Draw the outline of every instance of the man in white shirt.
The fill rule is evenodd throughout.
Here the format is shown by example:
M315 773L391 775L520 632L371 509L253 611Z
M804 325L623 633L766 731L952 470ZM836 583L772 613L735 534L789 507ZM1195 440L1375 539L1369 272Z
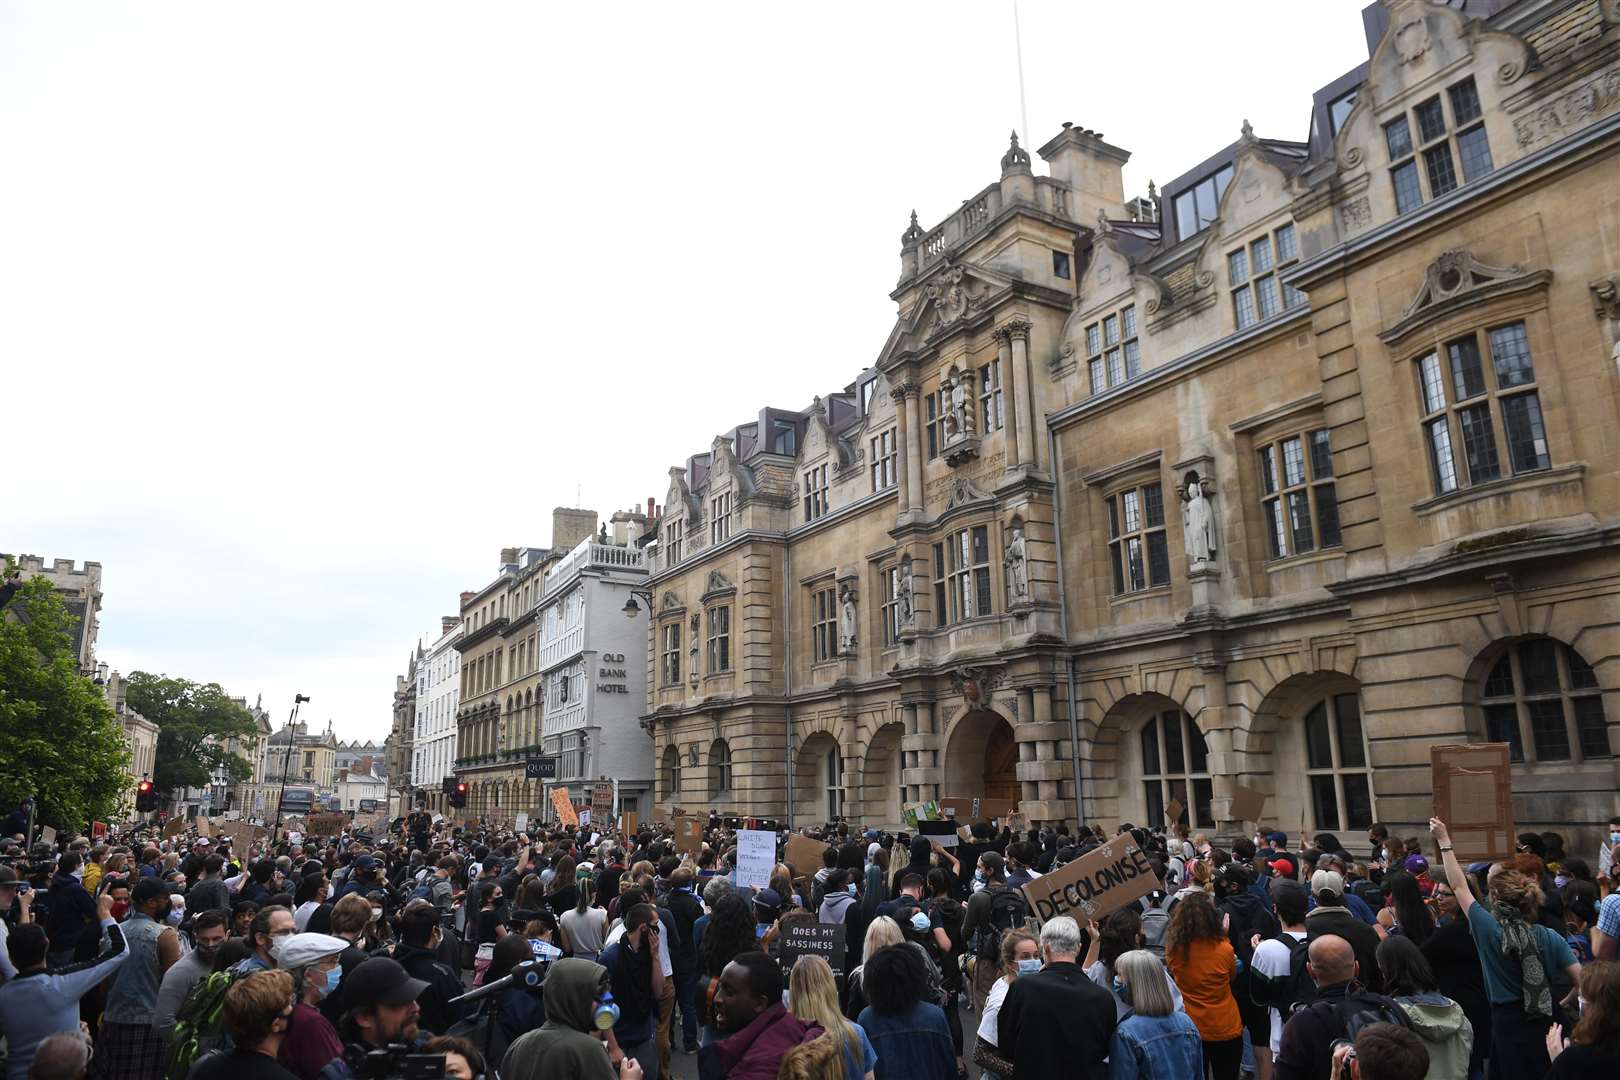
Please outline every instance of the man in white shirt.
M1256 979L1255 997L1257 1001L1272 997L1264 991L1270 990L1279 995L1285 993L1292 977L1294 951L1305 943L1308 934L1305 924L1308 895L1303 886L1290 880L1277 879L1271 889L1277 917L1283 928L1281 936L1263 941L1257 933L1252 940L1254 947L1251 963ZM1256 1054L1264 1052L1274 1060L1279 1050L1282 1030L1285 1020L1279 1001L1270 1007L1271 1028L1268 1050L1256 1047Z

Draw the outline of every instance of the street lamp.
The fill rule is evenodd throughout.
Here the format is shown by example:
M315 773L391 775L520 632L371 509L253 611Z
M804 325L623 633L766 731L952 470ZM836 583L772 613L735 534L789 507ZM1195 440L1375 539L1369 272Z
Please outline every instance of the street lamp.
M621 610L627 618L635 618L640 612L640 608L636 601L638 597L644 599L650 612L654 606L654 597L652 591L639 589L631 588L629 597Z
M291 758L296 741L294 728L300 705L311 700L307 695L295 694L295 702L289 718L287 729L288 747L285 755L275 819L271 829L270 838L273 844L281 820L282 808Z

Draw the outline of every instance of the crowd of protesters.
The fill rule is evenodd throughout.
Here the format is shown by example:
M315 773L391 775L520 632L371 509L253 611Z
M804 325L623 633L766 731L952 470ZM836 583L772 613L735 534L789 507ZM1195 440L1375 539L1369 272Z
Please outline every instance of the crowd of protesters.
M697 841L662 822L631 833L547 824L526 832L486 821L457 826L419 810L389 827L306 837L295 827L241 849L225 838L144 830L30 846L13 814L0 837L0 1024L7 1080L281 1080L403 1075L413 1054L464 1080L650 1080L673 1077L674 1056L693 1053L702 1080L954 1080L974 1069L993 1080L1067 1077L1160 1080L1468 1080L1620 1076L1620 817L1592 862L1565 851L1557 834L1522 834L1512 858L1461 866L1444 823L1431 820L1427 840L1373 826L1355 852L1325 832L1304 839L1273 831L1234 841L1120 826L1150 858L1162 887L1097 919L1036 918L1022 887L1083 857L1110 838L1097 828L1012 830L979 821L952 838L873 829L842 821L804 831L817 857L787 862L784 832L768 879L740 880L737 832L752 823L710 814ZM824 957L789 948L797 926L840 925L843 951Z

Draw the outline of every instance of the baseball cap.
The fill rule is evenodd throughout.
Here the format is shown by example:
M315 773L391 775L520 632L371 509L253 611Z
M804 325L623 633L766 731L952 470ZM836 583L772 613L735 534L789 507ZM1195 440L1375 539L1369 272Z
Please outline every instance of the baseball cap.
M770 909L777 909L781 907L782 901L780 895L774 890L770 888L765 888L758 891L754 897L754 904Z
M1413 854L1408 856L1404 863L1404 869L1411 874L1420 874L1425 873L1429 870L1429 865L1426 859L1420 854Z
M411 977L398 961L385 957L371 957L355 966L343 979L345 1003L352 1007L366 1007L378 1005L403 1005L415 1000L430 984L425 981Z
M365 871L374 870L377 864L374 858L369 855L362 855L354 860L354 864L355 868Z
M1292 861L1286 858L1276 858L1271 860L1269 864L1274 873L1287 878L1292 879L1295 873L1295 867Z
M1336 871L1330 870L1318 870L1313 873L1311 880L1311 892L1319 897L1324 894L1330 893L1337 897L1342 897L1344 893L1344 880L1342 875Z
M1287 846L1287 833L1280 831L1274 831L1267 834L1265 839L1280 846Z
M19 879L14 868L8 864L0 864L0 885L7 885L17 883Z

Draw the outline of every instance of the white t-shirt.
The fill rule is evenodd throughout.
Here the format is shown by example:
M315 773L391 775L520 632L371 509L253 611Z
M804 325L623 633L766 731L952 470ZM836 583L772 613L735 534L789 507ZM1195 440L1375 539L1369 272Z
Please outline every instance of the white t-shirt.
M312 900L302 903L294 912L295 930L300 933L304 933L311 916L320 906L320 902Z
M669 978L673 976L673 967L668 948L666 929L660 921L659 930L659 955L664 977ZM625 924L621 918L616 923L605 939L603 945L604 950L624 936L625 932Z
M1279 938L1264 940L1254 952L1251 961L1253 971L1274 979L1288 976L1290 972L1291 950L1288 944ZM1283 1020L1279 1009L1274 1007L1269 1009L1271 1020L1270 1047L1274 1056L1279 1052ZM1307 936L1307 932L1284 931L1296 940L1303 941Z
M1000 1008L1004 1001L1010 987L1010 980L1004 976L996 979L987 995L983 1009L982 1018L977 1031L978 1036L993 1046L997 1045L998 1016Z

